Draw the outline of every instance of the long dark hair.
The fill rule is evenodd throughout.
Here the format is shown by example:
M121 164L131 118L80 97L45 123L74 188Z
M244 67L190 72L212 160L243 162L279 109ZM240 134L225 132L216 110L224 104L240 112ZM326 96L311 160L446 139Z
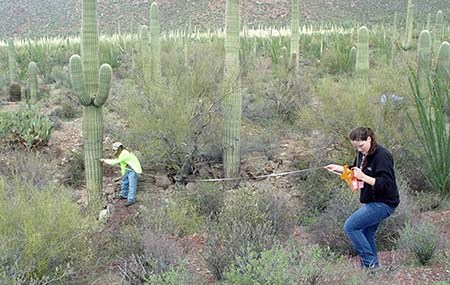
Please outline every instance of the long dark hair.
M374 131L370 128L364 127L357 127L352 130L349 135L350 140L355 141L363 141L367 140L368 137L371 137L371 145L368 152L368 155L371 155L375 150L377 143L375 137Z

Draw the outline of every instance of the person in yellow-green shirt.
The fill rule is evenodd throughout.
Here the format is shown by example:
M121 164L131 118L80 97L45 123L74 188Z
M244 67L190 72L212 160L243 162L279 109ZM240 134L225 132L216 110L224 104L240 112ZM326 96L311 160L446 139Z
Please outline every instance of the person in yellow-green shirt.
M119 196L120 199L127 199L125 206L130 206L136 202L136 194L137 188L138 174L142 174L142 169L139 161L137 157L132 153L125 148L121 142L116 142L112 144L112 149L114 152L115 159L100 159L101 162L111 165L115 165L119 164L121 168L122 179L120 195Z

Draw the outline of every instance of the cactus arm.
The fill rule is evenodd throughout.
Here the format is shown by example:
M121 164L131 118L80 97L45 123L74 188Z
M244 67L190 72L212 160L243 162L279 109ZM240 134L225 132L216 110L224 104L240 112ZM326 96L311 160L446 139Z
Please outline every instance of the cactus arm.
M112 69L110 65L108 64L104 64L100 67L99 76L99 85L98 94L95 99L94 101L94 105L98 107L101 107L106 101L109 95L110 91L110 87L112 75Z
M86 90L84 83L82 68L82 61L80 56L78 55L72 55L69 61L70 73L71 80L73 89L80 102L83 106L88 106L90 105L92 101L90 97L87 93Z

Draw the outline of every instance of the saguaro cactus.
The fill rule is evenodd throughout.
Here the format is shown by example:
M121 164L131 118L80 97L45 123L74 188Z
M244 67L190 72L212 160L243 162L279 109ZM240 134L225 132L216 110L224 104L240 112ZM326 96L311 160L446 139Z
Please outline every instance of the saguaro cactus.
M242 108L242 95L240 91L239 68L239 52L240 44L239 40L240 26L240 21L239 17L240 13L239 0L226 0L225 29L225 60L223 89L224 95L224 116L223 120L224 126L223 144L224 152L223 156L224 172L226 177L235 177L239 174L240 166L240 135Z
M421 91L421 94L427 94L428 87L427 78L430 76L432 59L431 42L431 36L429 31L423 30L420 34L419 38L417 59L418 65L418 73L419 87Z
M140 43L141 51L140 49L141 57L143 74L144 76L144 80L145 84L150 84L151 80L151 58L150 56L151 52L150 48L149 41L148 29L146 25L142 25L140 29Z
M436 62L436 72L438 80L439 85L439 89L441 93L442 98L444 98L446 92L449 92L450 80L450 74L449 70L450 62L450 45L448 42L444 41L440 46L438 56Z
M294 52L298 57L299 53L299 31L300 19L299 4L299 0L292 0L291 31L291 47L290 51L291 57ZM298 67L298 63L296 63L295 67L297 68Z
M9 69L10 83L17 81L17 70L16 53L15 49L14 40L11 38L9 38L8 41L8 61Z
M37 103L37 99L38 81L37 76L39 72L38 68L35 62L33 62L33 61L29 63L28 68L28 74L29 102L31 104L35 104Z
M367 28L368 27L363 26L359 28L358 33L357 53L356 55L355 72L358 77L359 76L366 77L369 69L369 32Z
M160 38L160 29L159 16L159 12L157 4L153 2L150 9L150 26L151 48L151 61L152 81L156 84L161 84L161 60L160 55L161 51Z
M78 55L73 55L70 59L70 71L71 79L74 91L83 107L83 121L82 126L85 160L86 178L88 193L88 203L98 203L101 197L102 181L102 168L99 160L103 155L103 120L102 107L109 95L112 72L111 66L105 64L100 67L100 72L98 69L99 64L98 43L96 11L96 0L83 0L81 43L81 57Z
M432 32L433 38L433 52L435 55L438 54L439 49L443 39L444 29L443 18L443 14L441 10L439 10L436 14L435 24Z
M412 41L413 25L413 19L414 5L412 4L412 0L408 0L407 9L405 28L404 40L402 42L402 46L404 50L408 50L410 47Z

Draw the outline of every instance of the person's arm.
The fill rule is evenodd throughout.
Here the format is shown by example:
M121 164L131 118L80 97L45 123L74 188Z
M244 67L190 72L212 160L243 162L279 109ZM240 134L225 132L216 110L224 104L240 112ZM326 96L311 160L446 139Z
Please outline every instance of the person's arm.
M104 158L100 159L100 162L107 163L105 164L112 165L116 165L120 163L122 161L118 159L102 159Z
M344 169L343 166L335 164L330 164L324 167L324 168L329 171L331 172L338 173L342 173Z

